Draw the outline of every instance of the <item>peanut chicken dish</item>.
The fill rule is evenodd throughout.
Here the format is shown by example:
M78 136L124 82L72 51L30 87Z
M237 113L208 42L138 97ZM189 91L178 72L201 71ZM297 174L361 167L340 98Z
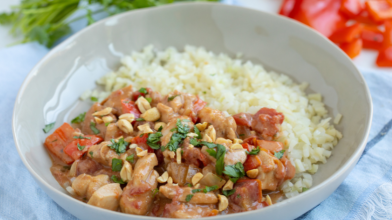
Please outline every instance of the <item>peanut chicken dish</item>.
M280 186L287 180L292 179L296 172L285 152L283 143L275 141L280 136L284 115L271 108L261 108L256 114L242 113L232 115L207 107L207 103L197 96L176 91L172 92L165 96L149 88L134 89L129 86L114 92L101 102L97 102L86 112L79 115L71 121L72 126L66 122L48 136L44 143L53 161L51 172L60 185L73 197L94 206L106 209L130 214L172 218L197 218L249 211L269 206L283 199L284 195L280 190Z

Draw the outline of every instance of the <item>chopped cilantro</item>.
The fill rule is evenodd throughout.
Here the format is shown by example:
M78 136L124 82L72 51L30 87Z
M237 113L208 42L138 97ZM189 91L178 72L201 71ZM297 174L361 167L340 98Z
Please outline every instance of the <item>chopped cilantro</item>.
M161 146L160 150L162 151L160 152L164 152L166 150L165 146Z
M126 156L126 160L132 163L134 162L134 154L131 155L127 157Z
M236 197L238 198L241 198L241 195L239 194L238 193Z
M193 195L194 194L188 194L186 197L186 202L188 202L192 199Z
M124 138L121 138L116 141L115 139L111 139L111 143L108 144L107 146L108 146L112 149L118 154L125 153L126 149L126 147L127 147L129 143L124 140Z
M112 181L116 183L122 184L126 184L125 183L120 177L120 179L116 177L118 176L113 175L112 174L111 179Z
M151 147L153 149L158 149L160 148L160 144L157 143L160 142L160 138L163 136L161 132L155 132L157 133L152 133L148 135L147 141L147 145Z
M276 152L275 151L274 155L276 158L281 159L283 157L285 150L280 150L282 151Z
M72 138L77 139L91 139L91 137L87 137L79 135L80 136L75 136Z
M150 104L152 102L152 98L148 97L144 99L146 99Z
M192 144L194 146L200 145L200 141L199 143L195 138L191 138L193 139L190 139L190 144Z
M190 183L187 184L188 187L192 187L192 184Z
M140 93L147 94L148 94L148 92L146 88L141 88L138 90Z
M194 189L193 188L192 193L196 193L202 191L202 189Z
M106 122L108 123L105 123L106 128L110 123L111 122Z
M231 181L234 183L240 178L244 176L245 176L245 172L242 163L238 162L234 165L229 165L225 166L223 173L229 176Z
M90 122L90 128L93 132L95 134L99 134L100 132L101 131L96 128L96 123L94 122Z
M227 197L235 193L236 190L234 189L230 190L222 190L223 195L225 195Z
M78 143L77 142L77 147L79 151L82 151L85 147L86 146L82 146Z
M308 190L309 190L309 188L303 187L302 190L302 192L304 192Z
M158 130L158 132L160 132L164 129L163 128L161 125Z
M139 118L135 119L135 121L144 121L146 120L142 118Z
M160 191L156 188L152 190L152 196L155 197L159 192Z
M85 118L86 112L79 114L78 116L71 120L71 123L76 124L74 123L79 123L83 122Z
M217 152L213 149L208 149L206 150L209 155L215 158L216 158Z
M203 192L205 193L209 193L207 192L213 191L219 188L218 187L217 185L214 185L210 187L208 186L206 186L204 190L203 188Z
M98 98L96 97L91 96L90 99L91 101L96 102L98 101Z
M246 151L247 154L252 155L257 155L260 151L260 147L259 146L256 148L251 150L250 152Z
M188 124L182 124L182 122L187 122L186 119L182 120L182 121L179 119L177 119L177 123L176 124L177 128L177 132L182 134L186 134L185 135L189 132L190 128L189 129Z
M171 101L176 97L180 95L173 95L175 96L168 97L168 101L170 102Z
M245 136L245 134L239 134L240 138L241 137Z
M70 170L71 167L69 166L63 166L64 169L69 170Z
M202 139L202 137L199 129L195 126L194 125L194 129L195 133L199 136L195 137L198 139Z
M52 128L53 130L53 128L55 124L55 122L45 125L45 128L43 129L44 133L48 133Z
M166 146L167 149L171 151L176 151L176 150L182 142L187 136L186 136L190 129L188 125L186 124L181 124L187 120L183 120L177 119L176 125L177 127L176 131L178 132L173 134L172 134L171 138L169 142Z
M217 158L215 167L216 169L216 173L221 176L224 168L224 159L226 151L226 150L225 146L218 144L217 147L216 160Z
M178 131L177 130L177 128L173 128L169 131L174 132Z
M92 159L93 157L93 152L91 150L89 153L91 157Z
M123 162L121 159L113 158L112 161L112 171L117 171L117 172L121 171Z

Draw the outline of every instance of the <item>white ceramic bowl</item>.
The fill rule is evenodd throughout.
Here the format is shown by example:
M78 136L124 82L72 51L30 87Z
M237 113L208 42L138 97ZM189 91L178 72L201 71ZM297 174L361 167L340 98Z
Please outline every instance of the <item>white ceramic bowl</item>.
M268 69L287 74L299 82L306 81L310 83L309 90L320 92L332 115L339 113L344 115L341 124L336 127L345 135L334 150L327 164L321 165L319 171L314 177L313 187L305 193L267 208L243 213L212 217L211 219L292 219L301 215L327 198L342 182L355 165L363 150L368 136L372 115L372 105L370 95L364 79L347 56L328 40L321 35L301 24L279 16L245 8L209 3L184 3L124 13L101 21L77 33L51 51L34 67L25 80L16 99L13 117L13 130L16 147L22 160L39 185L55 202L80 219L152 219L150 217L131 215L109 211L85 204L67 195L50 173L51 161L43 145L46 135L42 131L43 125L56 121L56 127L70 120L82 108L87 109L88 105L77 100L82 91L96 87L94 81L110 70L118 68L120 56L138 50L151 43L161 49L171 46L182 48L186 44L205 47L210 50L233 55L241 51L245 58L264 65Z

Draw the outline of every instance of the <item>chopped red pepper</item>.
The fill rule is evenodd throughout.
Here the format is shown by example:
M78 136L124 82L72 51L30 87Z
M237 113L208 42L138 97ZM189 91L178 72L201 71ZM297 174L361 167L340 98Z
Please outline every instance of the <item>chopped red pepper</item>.
M355 39L354 41L346 43L342 43L340 46L340 47L349 57L353 59L354 58L360 54L362 47L362 40L360 39Z
M355 39L358 38L361 33L363 29L363 25L358 23L356 23L354 24L340 29L336 31L330 36L330 40L334 42L335 43L342 43L351 42Z
M362 31L360 38L362 39L363 43L363 48L378 50L381 50L383 46L383 38L384 40L383 32L380 30L379 30L377 26L373 26L365 25Z
M249 171L250 170L258 168L261 164L261 162L260 158L256 155L248 155L246 160L243 165L244 167L245 172Z
M255 147L255 146L248 143L242 143L242 147L248 151L248 152L252 151Z
M354 18L359 15L364 7L360 1L361 0L342 0L340 11L345 15L350 18Z
M134 114L135 118L139 118L141 114L141 113L138 109L136 105L133 101L127 99L123 99L122 101L121 99L122 107L122 112L123 114L127 113L131 113Z
M198 120L197 115L197 114L200 110L204 108L207 103L201 99L197 96L197 98L195 102L193 104L193 112L191 112L190 116L194 124Z
M386 21L385 24L384 38L383 43L383 48L388 48L392 46L392 20L388 21Z
M366 10L367 10L372 18L377 22L386 20L392 18L392 5L391 1L385 0L370 0L365 2Z
M60 159L65 163L67 164L71 164L74 160L66 154L64 152L64 148L75 139L73 139L73 134L75 131L68 123L64 123L64 124L55 130L52 134L47 137L44 144L49 151Z
M103 141L103 140L100 136L92 135L85 135L84 137L87 139L75 139L69 144L64 148L64 152L69 156L75 160L76 160L80 159L85 152L93 145L97 144ZM82 150L80 150L78 149L78 145L80 146L84 146Z
M392 45L391 47L384 49L381 50L378 55L376 62L377 66L382 67L392 67Z
M284 0L284 2L283 2L279 11L279 14L282 15L289 17L294 8L295 4L296 4L297 0Z
M147 143L147 139L149 135L150 134L144 134L141 136L137 136L133 138L132 138L131 142L132 144L136 144L144 150L148 150L148 153L153 153L154 151L154 149L150 148Z

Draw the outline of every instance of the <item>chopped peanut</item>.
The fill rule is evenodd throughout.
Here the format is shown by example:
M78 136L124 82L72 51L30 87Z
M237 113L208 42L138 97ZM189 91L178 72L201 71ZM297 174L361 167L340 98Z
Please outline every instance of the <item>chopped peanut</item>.
M218 138L217 138L215 142L217 144L221 144L229 147L230 146L232 145L232 141L230 139Z
M114 120L112 116L104 116L102 119L105 124L108 123L114 122L112 121Z
M269 195L267 195L266 198L266 202L269 206L273 204L271 199Z
M77 171L77 167L79 163L79 160L76 160L72 165L68 174L69 177L76 177L77 172L75 171Z
M91 115L95 116L103 116L107 115L111 113L113 109L110 107L108 107L104 109L96 112Z
M218 195L219 201L219 211L221 211L225 210L228 206L228 201L227 197L226 197L222 195Z
M137 105L139 110L140 110L141 113L145 113L147 110L151 109L151 106L149 102L142 96L140 96L137 100L135 104Z
M103 120L97 117L94 117L94 121L95 120L97 124L99 124L103 123Z
M172 151L171 151L168 153L170 157L171 158L173 159L175 157L175 153Z
M128 147L131 149L137 148L139 146L136 144L132 144Z
M232 149L230 150L242 150L243 148L241 144L234 144L233 145L232 144L230 148Z
M157 181L160 183L164 183L168 181L169 175L168 177L168 173L166 170L161 176L157 178Z
M208 124L209 123L205 122L201 124L201 123L196 124L196 127L200 130L198 131L203 131L207 128Z
M128 182L132 180L132 167L131 165L128 161L124 161L124 164L120 172L121 179L125 182Z
M216 138L216 132L213 126L211 125L206 129L204 134L207 135L208 135L208 136L211 140L211 142L215 142Z
M194 148L195 147L191 144L189 144L188 147L190 149Z
M233 185L234 183L230 180L228 180L224 186L222 190L232 190L233 189Z
M248 170L246 173L249 178L256 178L258 175L258 171L259 173L258 169L251 169L253 170Z
M131 124L131 123L124 119L120 119L117 123L119 128L124 132L126 133L130 133L133 132L133 128Z
M192 184L195 185L202 179L204 175L201 173L199 172L195 174L192 178Z
M195 133L188 133L187 136L193 138L193 137L197 137L199 135Z
M129 143L132 141L133 137L131 136L127 136L129 137L124 138L124 142L125 141Z
M177 158L176 157L177 164L181 164L181 153L182 149L180 148L179 148L176 150Z
M169 185L172 185L173 184L173 180L172 177L169 177L167 181L168 186Z
M153 131L150 127L149 123L145 123L145 124L138 126L138 130L139 129L141 133L153 133Z
M119 116L119 119L124 119L130 122L131 124L135 119L135 118L134 114L130 113L125 113L127 114L123 114Z
M147 155L148 151L147 153L147 150L143 150L142 148L138 147L136 147L136 152L138 157L142 157L146 155Z
M153 108L152 108L144 112L141 116L141 118L145 119L146 121L150 121L150 122L158 120L161 116L160 113L156 107L155 107Z
M243 140L239 139L234 139L233 142L233 144L239 144L243 143Z

